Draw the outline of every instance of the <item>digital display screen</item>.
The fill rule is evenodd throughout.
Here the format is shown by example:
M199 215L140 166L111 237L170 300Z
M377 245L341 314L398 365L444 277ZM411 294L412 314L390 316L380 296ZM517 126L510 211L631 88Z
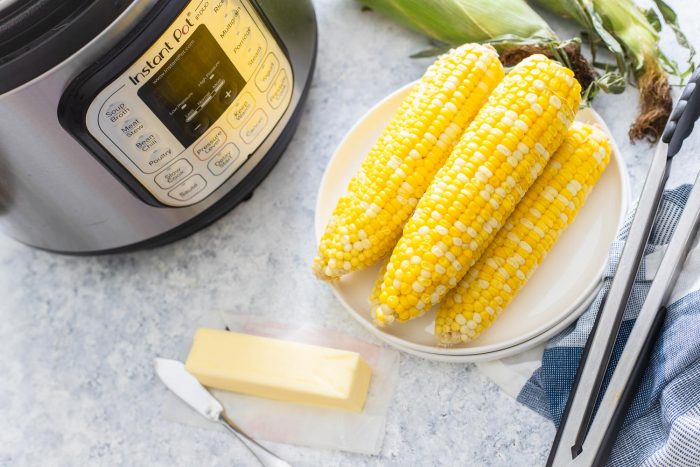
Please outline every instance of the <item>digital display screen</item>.
M243 78L206 27L201 24L191 36L148 82L139 89L138 95L179 141L183 146L188 147L193 143L215 122L234 100L246 83Z

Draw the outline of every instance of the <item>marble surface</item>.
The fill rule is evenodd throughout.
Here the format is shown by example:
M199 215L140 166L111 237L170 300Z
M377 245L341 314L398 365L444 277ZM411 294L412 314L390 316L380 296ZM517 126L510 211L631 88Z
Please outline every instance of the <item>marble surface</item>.
M313 217L316 193L324 168L334 149L350 126L380 98L421 75L427 61L408 59L410 54L427 47L426 40L346 0L317 0L316 4L320 31L318 66L301 125L284 158L249 200L214 225L182 241L157 250L108 257L72 258L35 251L3 237L0 244L0 466L51 465L226 465L255 466L255 459L228 435L175 424L159 417L159 407L165 390L153 374L152 357L177 355L206 310L224 309L287 320L311 322L374 341L336 302L329 287L314 280L308 266L314 250ZM381 455L373 457L273 444L275 450L296 465L323 466L352 465L488 465L527 466L543 464L554 434L551 423L516 403L471 366L434 363L404 355L400 367L400 384L393 400ZM616 96L600 96L595 105L615 133L630 169L633 191L637 195L651 150L646 143L630 144L625 136L638 102L635 90ZM700 13L687 2L672 0L693 43L700 48ZM670 184L691 180L700 163L687 151L678 158ZM700 131L687 146L698 147ZM573 31L562 28L562 37Z

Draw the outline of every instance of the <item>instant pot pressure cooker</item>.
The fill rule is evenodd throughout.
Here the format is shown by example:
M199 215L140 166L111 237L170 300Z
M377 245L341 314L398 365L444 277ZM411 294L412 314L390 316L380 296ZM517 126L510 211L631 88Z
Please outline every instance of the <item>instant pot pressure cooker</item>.
M44 249L69 253L104 253L161 245L189 234L209 224L248 196L278 160L297 124L313 70L316 50L316 25L311 0L0 0L0 230L21 242Z

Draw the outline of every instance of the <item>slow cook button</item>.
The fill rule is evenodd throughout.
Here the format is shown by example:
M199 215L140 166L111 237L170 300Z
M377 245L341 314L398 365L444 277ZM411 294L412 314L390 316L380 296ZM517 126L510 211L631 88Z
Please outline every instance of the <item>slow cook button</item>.
M265 127L267 123L267 117L262 109L258 109L251 118L241 131L241 136L244 141L249 144L258 136Z
M276 109L281 103L287 95L289 91L290 85L286 72L282 69L277 76L268 94L268 102L270 103L271 107Z
M220 127L215 127L194 146L194 153L201 161L207 160L223 146L226 140L226 134Z
M234 128L238 128L242 126L250 116L255 106L255 101L251 94L246 92L235 100L228 114L228 123Z
M238 159L240 152L236 146L232 143L228 143L208 164L208 167L211 173L217 176L220 175Z
M147 170L146 172L151 173L156 171L163 167L166 164L173 158L174 154L173 150L170 147L165 149L157 149L152 152L147 162L148 166L151 170Z
M129 138L133 137L139 133L144 130L145 126L141 119L137 117L128 119L121 127L121 130L124 135Z
M162 171L155 177L155 181L161 188L166 189L171 187L183 179L192 172L193 168L191 164L185 159L180 159L169 166Z
M114 102L107 105L103 113L104 116L111 124L116 125L123 121L130 114L131 110L129 106L124 102Z
M262 91L267 90L279 69L279 62L275 56L271 53L267 55L267 56L256 76L255 81L258 88Z
M202 176L198 175L193 175L179 185L169 193L169 196L180 201L186 201L192 198L206 187L206 182Z

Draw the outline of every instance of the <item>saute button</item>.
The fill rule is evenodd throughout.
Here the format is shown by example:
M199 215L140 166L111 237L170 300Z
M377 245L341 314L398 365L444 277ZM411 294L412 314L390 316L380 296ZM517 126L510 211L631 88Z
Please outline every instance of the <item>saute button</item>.
M149 133L139 137L135 145L138 149L144 152L147 152L151 150L160 142L158 137L154 133Z
M130 138L138 134L144 130L145 126L142 120L138 117L127 119L121 127L122 132L125 136Z
M289 92L290 84L285 71L281 70L277 76L268 94L268 101L272 107L276 109L282 102Z
M163 149L157 149L152 152L147 162L149 167L152 169L145 172L150 173L157 171L170 161L174 155L174 151L170 148Z
M241 131L241 136L244 141L249 144L258 136L265 127L268 120L266 115L262 109L258 109L253 115L246 125Z
M227 137L225 132L219 127L215 127L195 145L193 150L195 155L201 160L207 160L224 145Z
M192 165L185 159L180 159L170 165L162 171L155 177L155 181L161 188L166 189L171 187L191 173L193 169Z
M104 117L111 123L114 125L116 125L123 121L131 112L129 105L124 102L114 102L107 105L103 112Z
M206 187L206 182L202 176L198 175L193 175L179 185L169 193L169 196L180 201L186 201L192 198Z
M234 128L238 128L244 124L250 116L255 106L255 101L251 94L245 93L238 98L232 105L227 117L230 125Z
M279 62L275 56L270 53L267 56L256 76L255 81L257 87L262 91L264 91L268 89L279 69Z
M232 143L229 143L208 163L208 167L211 173L217 176L220 175L234 163L238 160L240 153L239 149Z

